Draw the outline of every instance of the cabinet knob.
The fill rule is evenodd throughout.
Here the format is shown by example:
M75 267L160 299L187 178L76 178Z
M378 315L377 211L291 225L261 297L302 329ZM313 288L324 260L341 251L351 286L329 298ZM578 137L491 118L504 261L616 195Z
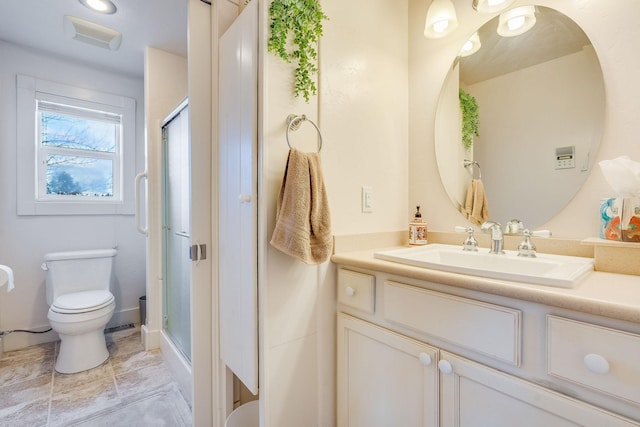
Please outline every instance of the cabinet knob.
M354 296L356 292L354 288L349 286L348 285L345 289L345 294L349 297L350 297Z
M603 356L593 353L585 355L583 361L586 367L592 372L599 374L605 374L609 372L610 366L607 360Z
M242 203L247 203L251 202L252 198L251 195L247 194L240 194L239 197L239 201Z
M428 366L432 364L432 358L429 354L422 352L419 355L419 359L421 363L425 366Z
M438 363L438 367L440 371L441 372L445 374L451 374L453 371L453 367L449 361L445 360L440 360Z

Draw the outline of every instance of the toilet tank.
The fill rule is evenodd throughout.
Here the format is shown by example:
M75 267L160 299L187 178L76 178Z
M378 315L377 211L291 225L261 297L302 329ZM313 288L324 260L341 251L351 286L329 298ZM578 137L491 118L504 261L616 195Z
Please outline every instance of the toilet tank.
M114 249L99 249L95 250L74 251L50 253L45 255L42 267L46 272L46 296L48 305L51 305L57 296L68 293L95 290L110 290L112 271L113 258L118 252Z

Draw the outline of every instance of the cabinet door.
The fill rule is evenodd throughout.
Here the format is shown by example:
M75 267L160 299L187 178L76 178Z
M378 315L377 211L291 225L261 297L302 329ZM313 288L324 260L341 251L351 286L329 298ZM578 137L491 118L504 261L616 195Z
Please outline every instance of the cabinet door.
M380 327L343 314L338 314L338 389L337 418L339 427L387 427L391 426L414 427L438 426L438 410L437 349Z
M484 427L489 426L495 427L584 426L626 426L637 425L632 422L616 415L528 382L445 352L441 352L440 369L441 407L442 426Z
M258 394L258 335L257 286L257 126L258 2L251 2L220 39L220 67L219 168L219 257L218 275L219 280L220 345L221 357L226 364L253 394Z

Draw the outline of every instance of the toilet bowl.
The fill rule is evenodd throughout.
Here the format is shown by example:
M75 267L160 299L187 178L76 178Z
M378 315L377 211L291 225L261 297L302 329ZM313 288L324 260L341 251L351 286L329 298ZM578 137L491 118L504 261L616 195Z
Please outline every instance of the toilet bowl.
M57 298L48 311L48 318L51 326L59 335L61 343L55 367L56 371L62 373L74 373L90 369L103 363L109 356L104 335L104 328L111 318L115 310L114 296L110 292L102 291L86 291L75 293L65 294ZM106 292L99 298L104 302L98 303L94 295L92 299L86 295L94 292ZM65 304L65 300L75 300L74 308L70 308L68 303Z
M45 255L45 262L42 267L47 271L47 301L50 306L47 317L52 328L60 336L60 347L55 366L57 372L68 374L84 371L100 365L109 358L104 333L104 328L112 317L115 310L115 300L110 290L112 259L117 251L111 250L98 250L54 253Z

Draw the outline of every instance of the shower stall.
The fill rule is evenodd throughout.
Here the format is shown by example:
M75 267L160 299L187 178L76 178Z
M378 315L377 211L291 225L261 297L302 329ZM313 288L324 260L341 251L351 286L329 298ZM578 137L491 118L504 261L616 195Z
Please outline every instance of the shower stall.
M173 344L190 363L191 357L191 235L190 212L191 205L190 196L190 168L189 115L188 104L185 99L164 122L162 127L162 253L163 290L162 295L163 306L162 328Z

